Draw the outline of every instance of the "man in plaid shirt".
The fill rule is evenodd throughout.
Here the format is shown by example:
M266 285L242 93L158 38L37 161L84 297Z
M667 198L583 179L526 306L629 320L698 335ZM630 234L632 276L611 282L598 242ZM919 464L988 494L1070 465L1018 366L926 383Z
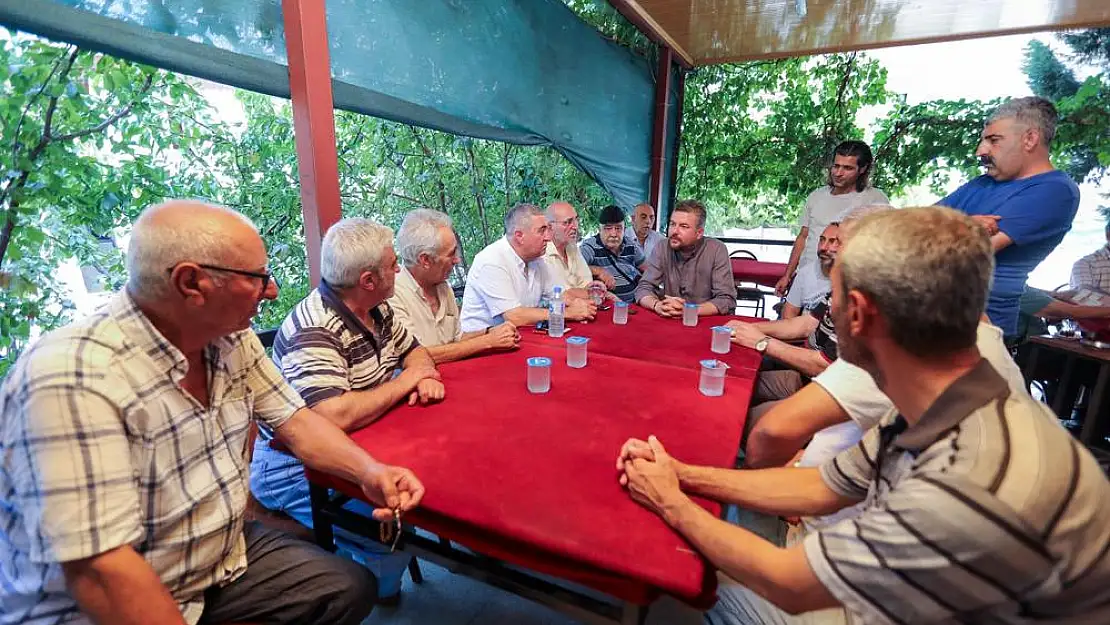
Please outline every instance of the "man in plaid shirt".
M310 409L283 380L248 327L262 299L276 299L278 288L267 270L266 248L253 225L235 211L194 202L174 201L147 210L135 224L128 252L129 285L109 305L89 318L43 337L16 364L0 389L0 624L95 623L99 625L224 623L238 621L356 625L371 611L377 583L364 567L244 518L248 492L248 435L251 418L265 425L307 465L357 483L378 507L374 517L384 520L419 504L424 488L408 469L380 464L349 440L339 428Z
M1107 222L1105 230L1107 244L1090 254L1078 260L1073 266L1070 278L1070 286L1074 289L1087 288L1110 294L1110 222Z

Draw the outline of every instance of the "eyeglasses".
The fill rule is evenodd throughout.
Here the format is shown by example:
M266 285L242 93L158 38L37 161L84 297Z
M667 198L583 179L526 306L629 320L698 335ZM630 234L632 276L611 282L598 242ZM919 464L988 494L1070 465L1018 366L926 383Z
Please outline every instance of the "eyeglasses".
M568 227L579 222L579 216L574 216L576 217L572 217L562 220L558 220L554 222L559 225L564 227Z
M241 275L260 279L262 282L261 292L265 294L271 281L277 286L278 282L271 272L257 272L237 269L207 264L198 263L197 266L206 269ZM172 273L174 268L172 267L167 269L167 274Z

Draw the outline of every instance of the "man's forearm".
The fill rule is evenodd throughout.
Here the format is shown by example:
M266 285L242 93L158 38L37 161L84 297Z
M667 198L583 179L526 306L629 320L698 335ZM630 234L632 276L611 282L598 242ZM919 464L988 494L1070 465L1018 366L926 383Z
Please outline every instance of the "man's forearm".
M98 625L144 625L150 623L173 625L186 625L179 606L153 569L131 546L125 545L90 558L61 564L69 592L85 615Z
M772 340L767 344L766 354L772 358L794 369L811 378L817 376L827 368L830 363L816 350L790 345L779 340Z
M786 341L797 340L807 337L817 326L817 320L812 316L807 314L784 320L764 322L753 324L756 329L771 337Z
M450 362L466 358L490 349L491 345L488 334L479 333L458 341L436 346L430 346L426 348L432 360L436 363Z
M523 326L535 325L537 323L548 319L548 312L546 309L537 307L518 307L504 312L502 316L505 320L510 322L515 326L519 328Z
M807 238L808 229L803 227L800 231L792 247L790 256L787 268L786 275L791 275L796 271Z
M371 389L356 391L348 391L339 396L327 399L316 404L313 409L343 431L351 432L366 426L380 418L390 409L409 395L416 386L409 377L402 375Z
M708 558L714 566L745 587L750 589L784 610L793 614L835 606L837 602L816 578L806 559L801 544L787 549L777 547L746 529L719 519L687 498L664 512L664 519L689 541L698 552Z
M382 465L356 444L339 428L329 420L311 409L303 408L274 432L277 439L284 444L308 467L356 483L363 483L370 472L380 469Z
M782 516L818 516L832 513L855 503L853 499L842 497L830 489L821 478L817 468L776 468L757 470L742 470L686 465L680 465L678 472L680 483L684 492L701 495L721 502L730 503L767 514Z

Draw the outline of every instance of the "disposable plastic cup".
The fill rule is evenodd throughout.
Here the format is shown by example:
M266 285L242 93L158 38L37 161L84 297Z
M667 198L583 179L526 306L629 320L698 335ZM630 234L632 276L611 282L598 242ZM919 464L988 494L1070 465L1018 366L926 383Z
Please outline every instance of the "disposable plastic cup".
M527 359L527 385L530 392L536 394L542 394L550 391L551 381L551 359L546 357L532 357Z
M731 328L724 326L717 326L712 328L711 351L720 354L726 354L730 352L731 338L732 333Z
M619 301L614 304L613 313L613 323L617 325L625 325L628 321L628 315L629 305L627 302Z
M700 360L701 370L700 368L699 390L703 395L714 397L723 395L724 389L725 375L728 365L718 360L712 359Z
M698 305L693 303L685 303L683 309L683 326L693 327L697 325L698 319Z
M589 340L587 337L573 336L566 339L567 357L567 366L573 368L582 368L586 366L587 362L587 345Z

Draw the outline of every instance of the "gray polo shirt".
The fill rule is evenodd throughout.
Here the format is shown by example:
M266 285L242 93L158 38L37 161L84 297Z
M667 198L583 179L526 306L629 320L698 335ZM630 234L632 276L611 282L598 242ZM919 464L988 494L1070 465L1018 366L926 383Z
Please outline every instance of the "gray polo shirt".
M866 497L863 513L807 536L804 543L807 560L825 587L846 607L854 623L1110 623L1110 484L1092 456L1061 427L1047 408L1026 395L1012 394L1007 384L985 359L971 371L951 385L914 425L894 437L891 424L871 430L860 443L821 467L821 475L830 488L845 496ZM880 484L874 479L876 451L883 436L892 441L882 455Z

